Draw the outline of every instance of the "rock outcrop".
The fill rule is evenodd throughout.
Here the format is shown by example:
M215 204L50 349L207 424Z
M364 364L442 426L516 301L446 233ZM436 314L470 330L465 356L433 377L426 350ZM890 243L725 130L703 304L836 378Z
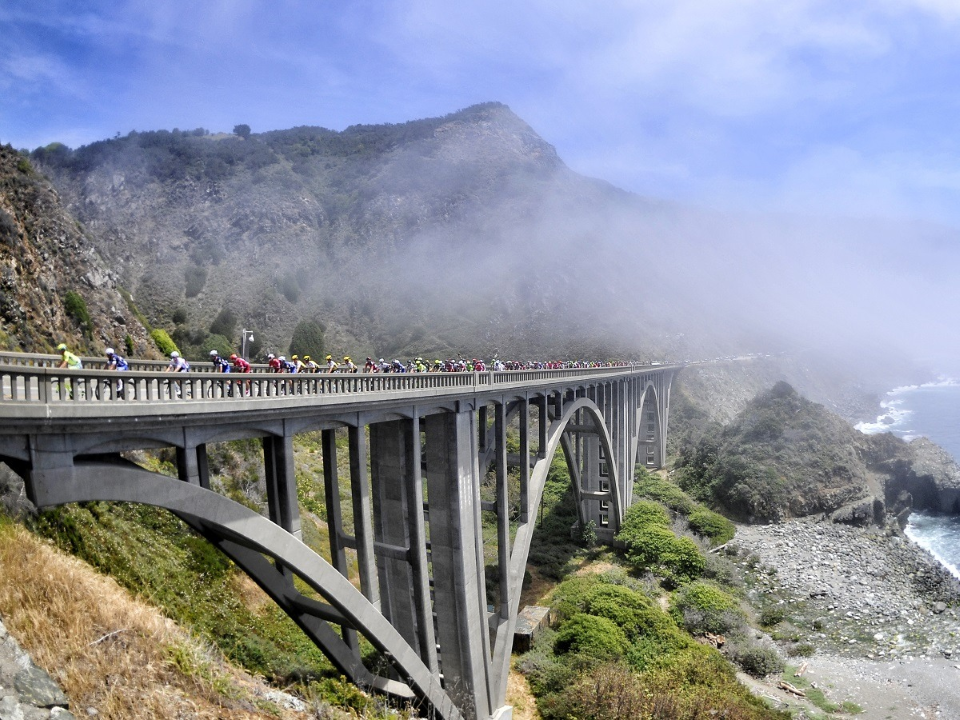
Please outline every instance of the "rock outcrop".
M0 350L52 351L61 340L80 352L99 353L107 346L122 346L127 335L135 348L145 354L148 350L147 333L120 293L117 274L111 271L79 224L63 208L58 194L47 179L34 168L28 159L8 146L0 146ZM66 301L71 292L81 299L89 317L85 321L74 306L72 313Z

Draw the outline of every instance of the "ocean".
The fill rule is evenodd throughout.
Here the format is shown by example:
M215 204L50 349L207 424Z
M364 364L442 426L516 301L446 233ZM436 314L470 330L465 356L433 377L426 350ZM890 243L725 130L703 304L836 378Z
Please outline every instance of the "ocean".
M882 414L873 422L859 423L856 427L863 432L870 433L889 431L906 440L921 436L925 436L945 449L960 462L960 383L946 379L935 383L897 388L889 392L887 398L882 404ZM916 543L930 552L956 576L960 579L960 516L940 515L922 512L913 512L905 533Z

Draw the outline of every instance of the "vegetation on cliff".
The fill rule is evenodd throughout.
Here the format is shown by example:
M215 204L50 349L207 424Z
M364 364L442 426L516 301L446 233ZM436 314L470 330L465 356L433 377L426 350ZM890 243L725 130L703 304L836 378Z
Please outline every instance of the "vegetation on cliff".
M66 342L76 351L99 354L105 346L122 346L126 336L141 354L151 351L144 327L126 306L115 276L100 256L84 227L67 213L51 183L37 171L29 160L8 146L0 146L0 350L52 351L59 342Z

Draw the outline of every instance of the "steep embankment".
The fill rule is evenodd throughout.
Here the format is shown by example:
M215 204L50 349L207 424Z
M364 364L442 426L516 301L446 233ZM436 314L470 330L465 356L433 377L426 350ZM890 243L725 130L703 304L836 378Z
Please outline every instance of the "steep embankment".
M839 416L804 398L785 382L781 382L752 400L725 426L711 424L703 411L685 410L679 414L687 436L700 438L680 447L676 473L680 486L698 497L717 504L733 517L749 521L765 521L823 513L834 513L837 520L863 524L884 523L887 509L905 519L903 512L913 506L936 509L953 507L960 483L960 470L945 453L939 453L927 442L906 443L890 435L868 436L858 432Z
M8 146L0 146L0 347L13 350L51 351L60 340L86 352L99 352L107 345L123 346L126 337L139 354L149 352L144 328L127 306L119 291L117 275L107 267L84 229L63 208L58 195L48 181L36 171L28 160Z

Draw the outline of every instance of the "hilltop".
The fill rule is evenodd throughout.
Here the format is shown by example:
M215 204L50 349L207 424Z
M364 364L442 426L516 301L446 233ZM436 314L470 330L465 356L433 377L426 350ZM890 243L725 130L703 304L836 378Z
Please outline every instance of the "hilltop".
M355 355L415 353L594 354L637 349L642 338L655 338L635 317L627 328L617 326L626 316L608 301L626 289L620 273L583 263L585 250L602 254L623 212L640 219L656 211L656 205L570 171L549 145L503 104L487 103L442 117L395 125L355 126L336 132L315 126L241 135L211 134L203 130L138 132L71 150L57 143L30 154L59 190L67 210L82 223L150 323L168 329L182 347L204 349L213 317L226 310L231 320L221 333L234 343L242 327L255 330L259 346L285 351L297 322L310 319L324 324L328 349ZM586 302L569 302L580 293Z

